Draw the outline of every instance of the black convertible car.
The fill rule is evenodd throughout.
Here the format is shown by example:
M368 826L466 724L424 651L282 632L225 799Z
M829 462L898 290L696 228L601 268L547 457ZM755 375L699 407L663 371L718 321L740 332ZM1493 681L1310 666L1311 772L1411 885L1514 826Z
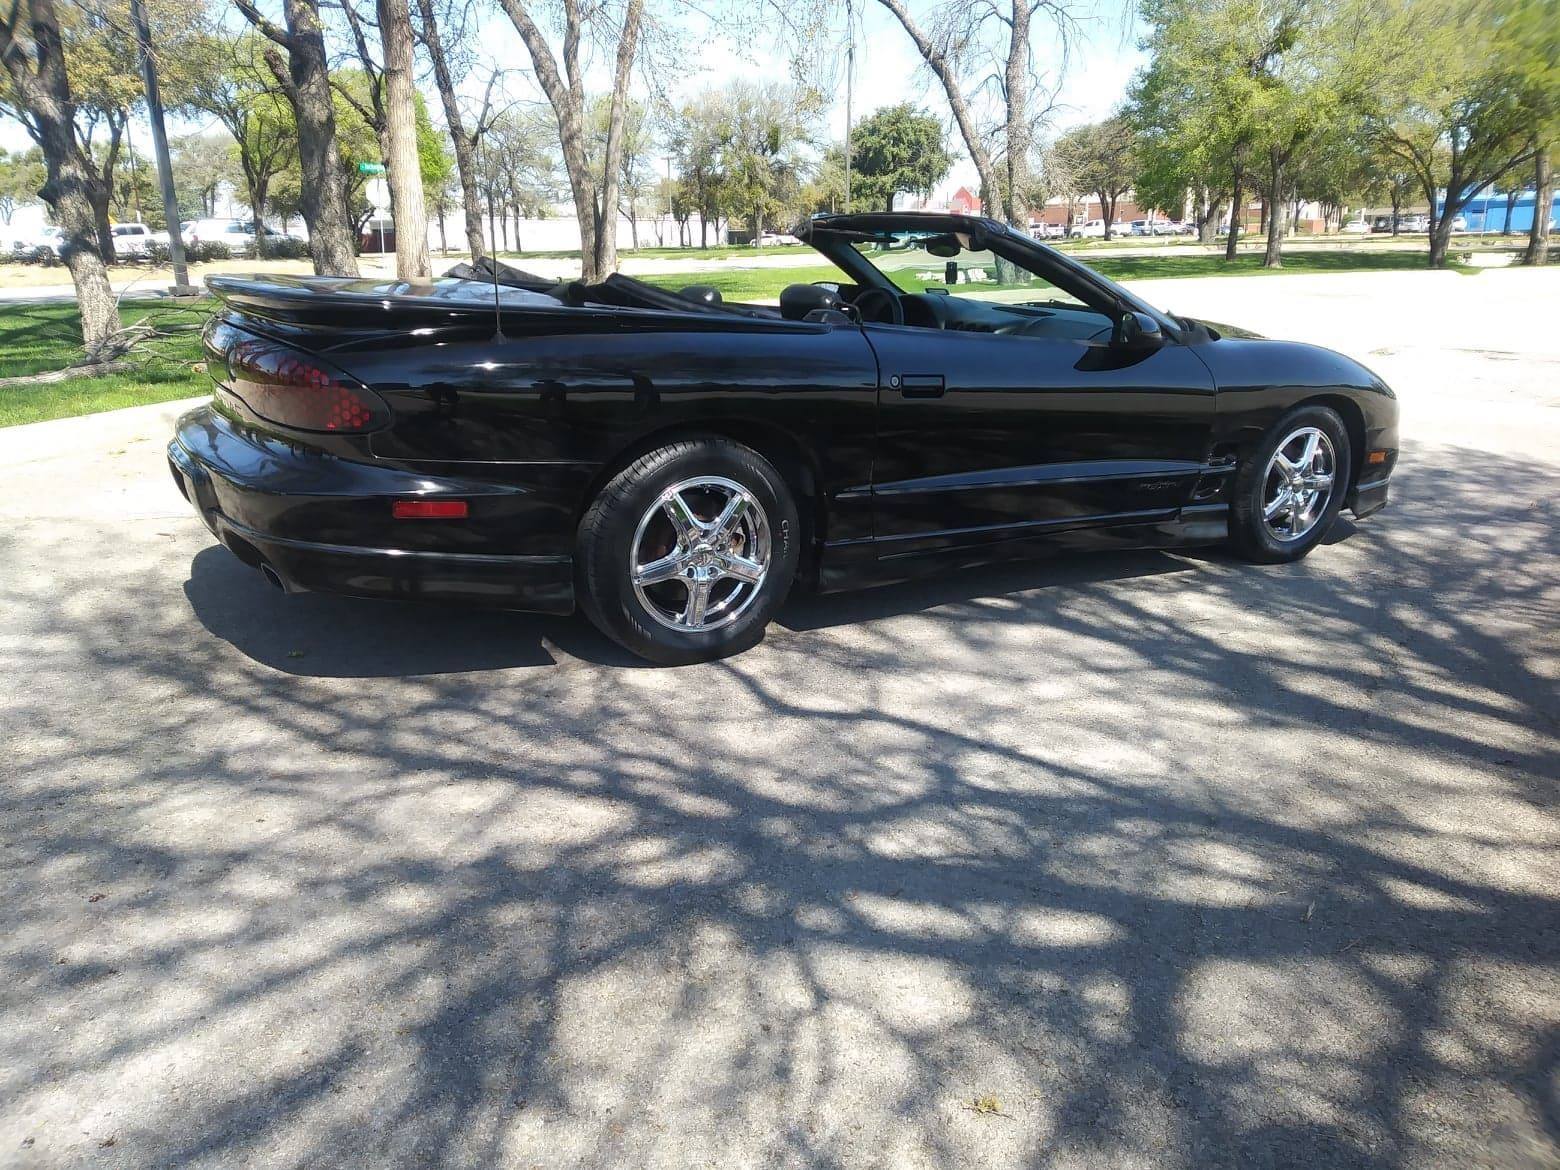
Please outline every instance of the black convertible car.
M1395 395L1377 376L1340 354L1165 314L1062 254L986 218L891 213L816 217L796 232L839 269L838 283L789 285L776 306L728 303L710 286L670 291L616 274L596 284L550 281L487 262L426 284L273 276L209 280L224 305L205 332L214 401L182 417L168 454L176 483L222 543L282 589L466 602L566 614L579 602L604 631L637 654L664 664L705 660L753 646L793 584L829 591L1051 549L1164 547L1226 541L1253 561L1293 561L1313 549L1345 506L1361 517L1384 506L1398 446Z

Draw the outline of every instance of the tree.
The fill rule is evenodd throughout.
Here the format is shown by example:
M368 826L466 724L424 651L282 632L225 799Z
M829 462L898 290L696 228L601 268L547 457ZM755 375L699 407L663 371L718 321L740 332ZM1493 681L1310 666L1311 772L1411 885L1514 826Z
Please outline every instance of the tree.
M357 268L353 226L336 138L336 119L318 0L283 0L284 26L277 26L256 8L253 0L234 0L235 6L274 46L265 53L266 64L290 103L294 113L300 161L299 207L308 229L311 256L316 273L357 275Z
M926 194L945 177L951 166L942 124L935 118L917 109L909 102L878 110L855 129L852 145L852 167L857 177L854 185L868 205L877 204L892 212L895 195L899 192Z
M538 82L555 115L563 163L572 194L581 237L582 280L592 283L616 269L616 224L624 121L630 72L638 50L644 0L624 0L620 21L612 4L587 4L582 0L561 0L563 12L562 70L547 38L532 16L530 0L500 0L527 49ZM588 35L613 48L614 65L607 131L599 167L591 166L587 142L585 74L580 52L582 40Z
M723 90L725 118L720 147L719 167L720 203L748 221L756 244L766 225L798 208L804 171L804 152L811 143L810 122L814 109L808 96L789 86L734 81Z
M446 46L440 26L441 19L434 0L418 0L421 39L428 52L452 145L461 194L468 248L473 261L485 253L481 223L481 210L477 153L479 146L495 115L493 92L500 75L497 69L490 71L479 111L474 118L468 117L462 106L455 84L454 62ZM456 35L455 44L460 45L466 38Z
M412 29L406 0L378 0L377 6L384 57L388 176L396 211L397 278L405 280L431 277L421 166L418 146Z
M718 223L724 212L722 201L723 188L722 155L727 128L725 101L721 91L709 89L681 106L672 117L669 135L680 179L679 199L700 217L700 247L708 247L708 228L711 223Z
M631 231L631 248L638 249L638 218L641 200L654 187L655 175L651 160L655 139L649 109L644 103L630 99L625 106L622 117L619 171L619 199L616 212L629 220ZM592 170L599 172L603 167L611 125L611 101L604 96L596 96L588 105L589 138L587 143L589 164Z
M1511 19L1522 14L1525 0L1497 0L1493 10L1484 0L1389 0L1373 6L1370 35L1358 48L1370 66L1372 122L1383 144L1413 171L1430 205L1431 219L1429 266L1444 267L1454 219L1476 193L1533 157L1535 124L1528 104L1530 78L1521 67L1526 47L1510 27ZM1400 45L1413 43L1415 53L1401 53ZM1436 198L1444 187L1444 201Z
M233 176L236 149L233 143L220 134L181 136L170 143L170 154L180 208L188 208L192 218L214 215L219 188Z
M232 138L248 206L256 222L263 222L268 210L272 184L298 155L296 124L291 105L277 93L264 61L264 43L252 33L234 37L213 35L196 38L186 50L191 67L183 91L169 94L183 112L202 112L215 116ZM267 236L256 236L256 248L263 256ZM203 199L203 214L210 214L215 199ZM175 178L184 181L185 167L174 167Z
M35 147L23 152L10 153L0 149L0 221L9 226L16 209L35 200L45 180L45 170L41 151Z
M1044 14L1065 45L1075 25L1067 0L948 0L933 12L930 23L916 21L904 0L878 0L900 24L943 89L968 154L979 175L986 206L999 208L1010 225L1027 228L1028 169L1037 128L1052 110L1049 100L1036 110L1031 104L1032 97L1048 92L1033 71L1035 16ZM981 125L972 97L989 86L1001 95L1001 114L994 126ZM986 69L993 60L1001 70L966 82L966 75Z
M1134 125L1126 116L1118 114L1100 123L1078 127L1061 136L1054 149L1071 175L1075 189L1091 192L1099 199L1104 224L1104 239L1112 239L1112 226L1120 197L1132 188L1138 169Z
M39 193L63 231L63 259L71 273L81 319L84 345L89 363L105 364L117 356L116 338L121 326L116 302L107 275L94 204L103 182L90 168L76 129L74 100L69 85L58 16L51 0L19 0L0 16L0 59L4 64L14 107L25 115L25 125L41 149L45 162L45 181Z

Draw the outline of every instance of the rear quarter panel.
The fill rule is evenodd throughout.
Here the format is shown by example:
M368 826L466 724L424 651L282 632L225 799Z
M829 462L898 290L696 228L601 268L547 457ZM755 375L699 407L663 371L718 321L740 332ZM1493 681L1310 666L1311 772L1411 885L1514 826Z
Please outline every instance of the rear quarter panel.
M572 543L573 524L602 473L660 435L709 428L761 426L789 436L810 462L819 491L831 499L869 482L875 427L877 363L859 328L776 321L673 319L660 315L626 320L597 315L528 329L505 322L505 336L496 339L490 329L468 327L343 340L331 348L329 359L376 389L391 405L396 422L369 440L373 457L401 466L472 475L528 487L571 520L561 537ZM870 525L870 515L848 494L840 507L826 508L837 537Z

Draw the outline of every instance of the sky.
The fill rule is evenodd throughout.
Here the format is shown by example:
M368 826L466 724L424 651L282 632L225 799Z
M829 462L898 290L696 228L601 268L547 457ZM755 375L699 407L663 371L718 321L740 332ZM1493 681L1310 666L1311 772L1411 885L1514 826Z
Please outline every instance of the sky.
M1122 100L1133 73L1146 60L1135 45L1136 33L1124 25L1119 0L1098 0L1101 7L1091 12L1080 7L1081 25L1062 70L1061 46L1045 26L1036 26L1036 65L1043 78L1062 77L1053 129L1103 118ZM911 100L952 127L946 100L897 21L876 0L853 0L856 28L853 116L857 124L876 108ZM661 81L674 99L738 78L779 82L791 81L790 58L777 36L765 36L763 18L732 36L721 32L730 22L699 20L685 25L676 45L693 49L677 55L672 82ZM482 57L510 66L509 96L526 101L542 98L528 78L528 56L508 18L500 13L473 31L483 46ZM845 71L842 54L819 61L806 80L832 97L834 103L824 118L828 139L843 140L845 128ZM938 193L945 194L960 185L976 186L974 169L964 157L956 132L949 139L959 159ZM0 146L17 151L33 145L20 124L0 118ZM588 83L603 91L610 83L606 61L593 62ZM474 104L480 100L486 69L469 74L464 83ZM142 121L131 129L138 152L150 150L150 133ZM207 129L207 124L172 122L169 128L172 136ZM931 7L927 0L909 0L912 13L922 18ZM835 41L845 43L843 10L834 18ZM440 105L429 85L428 106L437 118ZM635 81L636 92L648 90L642 76Z

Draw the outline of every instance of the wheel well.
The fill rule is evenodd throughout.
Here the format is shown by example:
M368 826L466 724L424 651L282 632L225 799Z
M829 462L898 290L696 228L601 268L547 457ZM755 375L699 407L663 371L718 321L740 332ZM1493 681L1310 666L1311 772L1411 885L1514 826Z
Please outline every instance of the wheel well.
M1300 406L1318 405L1329 407L1339 414L1349 435L1351 452L1350 491L1357 485L1365 454L1366 434L1364 417L1361 408L1350 398L1339 395L1321 395L1303 401Z
M774 465L795 495L798 515L803 525L802 554L798 566L798 579L809 583L815 578L818 535L825 530L826 512L814 455L794 435L780 427L747 420L716 420L670 426L638 438L598 471L578 505L575 524L614 476L642 455L676 441L710 437L730 439L753 449Z

